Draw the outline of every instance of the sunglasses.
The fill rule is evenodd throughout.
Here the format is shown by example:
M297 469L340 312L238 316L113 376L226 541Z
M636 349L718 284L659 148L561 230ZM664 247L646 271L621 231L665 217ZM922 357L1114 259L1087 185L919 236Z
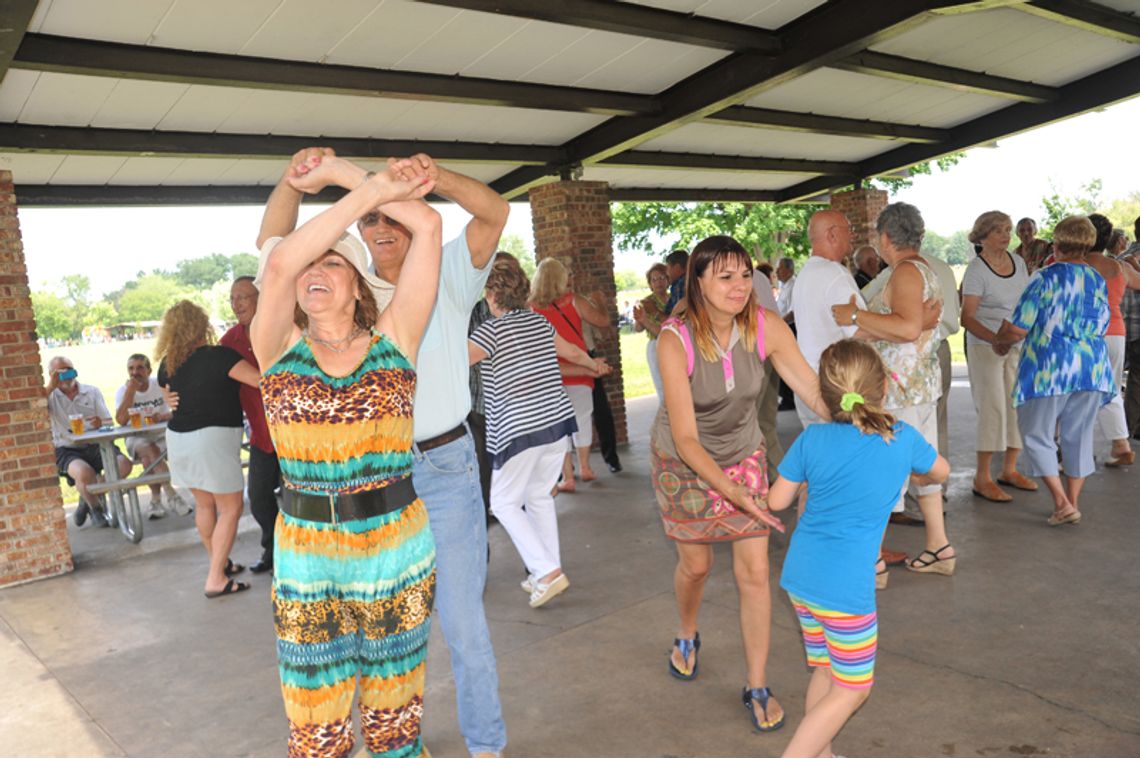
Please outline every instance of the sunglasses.
M377 211L373 211L366 214L359 219L359 224L363 227L369 227L378 224L381 220L388 226L400 226L399 222L391 217Z

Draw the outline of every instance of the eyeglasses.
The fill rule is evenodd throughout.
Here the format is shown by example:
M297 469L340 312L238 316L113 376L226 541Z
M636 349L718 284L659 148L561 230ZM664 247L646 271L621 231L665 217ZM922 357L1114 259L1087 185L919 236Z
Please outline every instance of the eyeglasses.
M366 214L359 219L359 224L363 227L367 227L376 225L382 220L387 226L399 226L399 222L388 216L377 211L373 211Z
M258 295L252 295L247 294L243 295L231 295L230 300L231 303L252 301L257 299Z

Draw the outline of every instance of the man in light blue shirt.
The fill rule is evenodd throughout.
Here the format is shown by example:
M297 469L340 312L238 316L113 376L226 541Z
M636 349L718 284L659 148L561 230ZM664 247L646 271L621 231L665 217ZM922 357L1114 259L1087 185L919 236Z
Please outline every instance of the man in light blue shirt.
M461 235L444 245L437 301L419 348L414 409L413 486L427 508L437 556L436 607L449 650L456 687L458 720L467 748L474 758L499 758L507 742L502 718L496 665L482 600L486 579L487 537L476 447L465 421L472 408L468 380L467 326L472 309L483 296L484 285L509 211L509 204L485 184L438 166L432 158L422 154L411 157L435 182L435 193L457 204L473 216ZM369 251L378 278L395 285L412 241L407 229L383 213L382 206L360 218L356 227ZM301 194L282 179L269 199L260 239L288 233L296 223ZM293 156L294 164L332 152L326 149L312 147ZM391 298L377 292L377 303L383 308Z

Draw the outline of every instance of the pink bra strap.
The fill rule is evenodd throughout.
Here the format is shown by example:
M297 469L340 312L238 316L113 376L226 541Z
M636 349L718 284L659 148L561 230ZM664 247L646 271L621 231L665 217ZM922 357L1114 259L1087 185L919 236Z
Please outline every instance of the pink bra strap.
M765 309L760 305L757 315L757 349L758 355L761 361L766 360L765 339Z
M675 318L668 318L662 325L662 327L672 327L681 339L686 354L687 364L687 375L692 376L694 369L694 349L689 331L682 320Z

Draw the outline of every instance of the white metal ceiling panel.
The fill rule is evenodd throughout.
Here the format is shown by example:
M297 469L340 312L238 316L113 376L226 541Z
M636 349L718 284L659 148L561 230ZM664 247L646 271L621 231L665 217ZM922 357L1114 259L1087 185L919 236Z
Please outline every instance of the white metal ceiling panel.
M262 56L307 61L324 61L326 54L348 36L377 5L376 0L338 0L317 5L311 0L282 0L279 8L263 23L238 52L244 55Z
M176 157L133 157L127 159L110 179L109 183L117 185L154 185L169 184L171 175L187 159Z
M99 185L108 183L127 159L121 156L106 156L70 155L65 158L56 171L51 180L52 184L92 184Z
M281 5L281 0L177 0L155 29L149 43L157 46L222 53L236 53L255 35Z
M429 27L433 33L403 55L393 67L400 69L420 71L448 75L461 74L473 77L470 68L488 54L522 33L529 34L533 25L526 20L495 14L464 11L452 16L436 27ZM528 70L544 57L540 48L529 58L515 59L515 74ZM418 26L423 22L416 18L411 24ZM582 30L575 30L573 34L582 35ZM419 16L418 5L414 13ZM393 33L389 29L384 35Z
M656 40L644 40L596 68L576 81L575 86L653 94L660 92L728 55L728 51L682 45Z
M875 51L1051 86L1059 86L1140 54L1140 47L1012 9L996 9L988 11L935 18L898 36L872 46Z
M384 137L400 124L406 115L415 105L415 101L331 95L309 95L303 107L294 107L273 122L273 132L277 134L320 135L353 138Z
M116 79L48 73L41 73L19 116L19 120L24 123L47 124L69 126L87 126L98 112L116 85Z
M827 0L639 0L638 4L738 23L751 25L766 29L776 29L783 26L823 3Z
M746 105L852 118L948 128L1009 105L1008 100L976 94L957 92L946 88L912 84L891 79L825 68L816 70L749 100Z
M189 85L123 79L118 82L91 120L90 125L98 128L153 129L189 89Z
M585 168L583 179L591 181L605 181L616 187L667 188L715 188L771 190L784 188L815 177L811 174L716 171L677 171L654 169L620 168L592 165Z
M40 75L38 72L13 69L9 69L3 78L3 82L0 86L0 121L11 122L16 122L24 108Z
M1140 15L1140 0L1098 0L1099 5L1103 5L1122 12Z
M246 102L252 91L230 87L199 85L190 85L182 95L168 110L155 127L161 130L176 131L198 131L209 132L222 131L221 127L230 116Z
M396 1L389 1L381 4L348 33L328 55L328 63L346 65L369 65L382 68L407 68L406 59L431 40L454 19L461 14L459 10L438 6Z
M638 149L678 152L709 153L724 155L762 156L778 158L805 158L823 160L858 161L893 148L896 144L882 140L825 135L805 132L697 123L692 123L642 144Z
M275 185L279 180L288 165L288 160L270 160L242 159L233 162L229 167L220 173L214 183L221 185L254 185L258 184Z
M146 44L154 31L173 4L174 0L80 0L42 0L28 31L65 36L89 38L135 44Z
M409 109L403 118L391 124L388 133L381 136L408 138L437 139L554 145L562 143L606 120L605 116L474 105L460 105L430 102L419 102Z
M207 158L203 159L184 160L171 171L164 180L164 184L177 186L182 185L196 185L217 184L218 177L224 174L238 160L230 158Z
M59 155L24 153L5 153L0 155L0 169L11 170L16 188L17 200L19 195L21 184L44 184L48 183L64 160L65 156Z

